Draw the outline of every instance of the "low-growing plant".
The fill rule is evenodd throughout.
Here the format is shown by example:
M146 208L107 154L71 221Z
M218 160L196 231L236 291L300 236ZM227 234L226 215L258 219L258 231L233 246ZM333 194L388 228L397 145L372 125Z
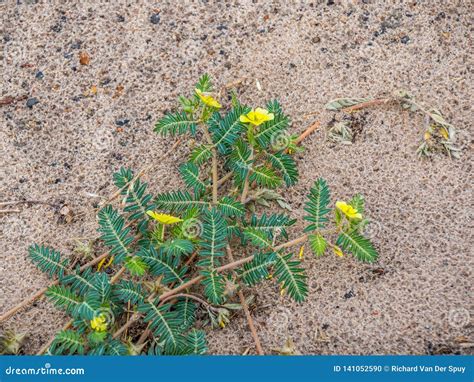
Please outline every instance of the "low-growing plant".
M276 189L293 186L298 180L298 171L294 155L299 149L297 136L289 134L290 121L277 100L268 102L264 108L253 108L242 104L234 94L228 110L214 97L210 77L203 74L190 97L180 96L181 110L164 116L156 125L155 131L162 136L184 135L197 142L188 159L178 167L185 187L153 195L145 182L130 169L122 168L112 176L123 199L121 211L108 204L98 212L98 230L110 256L102 256L99 266L77 266L72 270L67 259L54 249L36 244L29 249L30 259L42 270L58 281L46 291L47 298L73 318L44 349L48 354L110 354L115 355L138 354L204 354L207 350L205 332L212 327L225 327L231 318L231 311L244 310L259 353L264 354L248 308L251 297L245 297L243 291L262 282L273 284L278 291L301 303L308 297L307 277L303 265L303 246L296 256L286 249L308 242L315 256L320 257L329 250L340 256L351 252L359 261L374 262L378 255L370 241L362 235L367 220L364 216L364 200L360 194L347 201L337 201L333 206L328 183L320 178L316 180L308 195L305 206L307 226L301 236L288 241L289 232L296 221L283 212L273 213L261 212L266 207L289 207L284 197Z
M426 118L422 141L417 150L419 157L429 157L437 153L443 152L450 157L459 158L461 154L460 148L456 146L457 142L457 137L456 130L452 124L448 123L440 111L434 108L427 108L415 99L411 94L404 90L401 90L394 93L391 97L383 98L341 98L333 100L326 104L326 109L334 111L342 111L351 112L372 106L389 103L398 105L402 108L414 112L420 112L424 114ZM335 124L330 127L328 136L330 140L346 144L351 144L353 139L353 134L350 121L345 120Z

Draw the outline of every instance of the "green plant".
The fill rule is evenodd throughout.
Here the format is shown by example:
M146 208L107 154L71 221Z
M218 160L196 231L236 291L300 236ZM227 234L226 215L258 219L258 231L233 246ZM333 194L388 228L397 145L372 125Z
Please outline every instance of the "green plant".
M297 137L288 133L290 121L277 101L267 102L266 109L253 109L240 103L235 95L227 112L212 95L212 85L208 75L203 75L191 97L180 97L181 111L166 115L156 124L155 131L163 136L185 135L204 140L193 148L188 161L179 166L179 172L186 188L152 195L147 184L130 169L122 168L112 176L123 199L123 207L121 211L108 204L98 212L98 230L110 256L105 267L103 256L98 270L89 266L71 269L67 260L51 248L34 244L29 251L30 258L40 269L59 281L49 287L45 295L57 306L73 318L45 349L51 354L202 354L207 351L205 331L209 326L224 326L229 322L231 310L244 310L259 353L263 352L248 309L249 298L243 295L243 286L252 287L263 281L276 284L281 292L301 303L308 297L307 279L301 257L287 252L287 248L308 242L315 256L322 256L329 247L338 255L351 252L359 261L374 262L378 256L376 250L362 234L365 223L363 198L358 194L347 203L340 201L331 206L329 187L323 179L318 179L310 191L305 208L307 225L302 236L287 242L289 231L296 221L283 213L261 213L260 209L270 206L287 206L283 196L276 191L281 186L292 186L298 181L298 170L293 154L299 150ZM235 260L234 253L243 254ZM115 272L111 278L107 269ZM219 178L221 171L227 174Z
M385 98L340 98L331 101L325 105L326 110L351 112L372 106L390 103L397 104L402 108L414 112L422 112L426 117L426 121L424 130L422 143L418 147L417 152L420 157L430 157L436 153L443 152L450 157L459 158L461 154L461 150L456 146L457 142L457 137L456 130L452 124L448 123L440 111L434 108L427 108L415 100L413 96L406 91L402 90L393 93L393 97ZM353 139L353 134L350 121L343 121L333 125L329 130L329 139L345 144L351 144Z

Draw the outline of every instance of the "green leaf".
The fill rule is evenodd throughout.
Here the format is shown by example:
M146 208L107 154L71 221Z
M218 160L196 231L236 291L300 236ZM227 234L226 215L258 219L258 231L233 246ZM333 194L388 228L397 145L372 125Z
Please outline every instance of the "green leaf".
M378 259L378 254L368 239L360 235L357 232L353 231L347 233L342 231L337 239L336 244L342 248L346 251L351 252L358 260L366 262L373 262Z
M29 256L33 263L42 271L46 273L51 277L56 276L60 279L62 279L64 275L68 270L67 268L69 263L68 259L62 260L61 258L61 254L53 249L49 247L41 246L35 244L29 247Z
M214 145L221 154L225 154L228 153L229 149L240 136L245 129L244 125L239 119L241 115L249 112L251 108L240 106L234 108L223 118L221 118L219 113L214 113L208 123L210 133L211 133Z
M111 247L110 254L115 256L115 262L118 263L122 262L126 257L132 255L132 252L129 247L133 241L133 237L129 235L130 231L129 227L125 228L124 218L118 214L118 212L109 205L100 210L98 214L99 226L98 232L102 233L101 238L107 246Z
M275 139L276 137L285 133L289 125L289 118L283 114L280 106L277 101L270 101L266 106L268 110L274 113L274 119L266 122L259 126L258 130L254 137L255 139L262 148L269 148L269 147Z
M197 126L196 122L189 116L184 112L179 112L175 113L166 114L161 120L159 120L155 126L154 131L159 134L165 137L169 135L172 136L184 134L189 131L193 134L195 133Z
M136 221L138 230L143 233L146 232L148 225L149 217L146 212L154 209L154 205L150 202L153 198L151 194L146 194L146 190L148 186L147 183L142 183L140 179L134 179L134 174L132 170L123 167L113 175L115 186L121 190L121 194L125 196L124 201L126 205L122 211L131 213L126 220L132 221Z
M270 168L263 166L252 168L252 172L249 178L250 182L254 181L259 185L264 187L273 188L278 187L281 183L281 178L277 176L277 174Z
M270 152L265 152L272 165L277 171L280 171L287 186L293 185L297 182L298 178L298 170L295 162L293 158L289 155L279 152L274 154Z
M182 164L179 168L179 171L181 176L187 187L194 190L195 195L199 195L205 191L207 187L207 183L199 178L199 169L196 164L190 162Z
M272 252L270 253L257 253L254 257L252 261L243 265L243 269L237 271L238 274L247 285L252 286L258 283L266 278L269 274L268 268L275 263L276 255Z
M153 302L147 302L139 306L138 311L145 314L144 321L150 324L150 328L155 336L160 338L158 339L164 342L166 347L170 349L176 349L180 347L179 328L180 321L175 311L170 311L171 306L170 304L166 304L159 306L159 299L157 299Z
M270 238L281 236L288 238L286 228L292 226L296 221L295 219L291 219L287 216L283 214L278 214L266 215L265 213L259 218L254 214L253 214L249 223L249 225L256 228L261 231L265 232L268 236Z
M321 235L319 234L310 234L309 236L309 240L310 246L312 250L316 256L322 256L324 253L327 246L327 242L325 238Z
M195 322L196 318L196 306L192 299L188 298L179 298L179 300L174 306L177 313L177 317L181 320L180 325L180 330L183 331L193 326Z
M162 250L158 251L153 247L148 248L150 249L143 248L136 254L149 268L150 273L154 276L163 276L162 282L165 284L176 282L182 283L186 271L186 267L179 268L179 257L174 256L167 254Z
M238 185L242 185L250 169L253 162L250 158L251 158L251 150L247 143L243 140L239 138L233 146L232 152L228 158L227 166L231 169L234 174L235 183Z
M193 329L188 333L187 337L187 341L189 345L191 348L193 354L200 355L204 354L208 351L205 332L202 330Z
M81 304L82 300L72 289L63 285L52 285L47 288L45 295L53 302L55 306L64 310L70 314Z
M81 267L77 266L75 271L70 273L62 278L61 282L67 285L71 283L71 287L77 291L80 295L84 295L88 290L96 288L93 283L94 276L92 272L92 268L88 267L82 273L79 268Z
M203 144L195 147L192 151L190 157L190 161L195 164L199 166L211 159L212 155L212 152L209 146Z
M144 302L144 292L140 283L134 283L133 281L125 280L121 280L118 284L114 284L113 291L114 297L123 302L129 302L135 305Z
M195 88L196 88L205 93L206 92L211 92L212 90L212 82L210 76L206 73L204 73L199 79L195 86Z
M176 239L171 239L164 242L161 246L162 250L168 254L175 256L180 256L193 253L194 247L193 243L189 240L185 239L175 238Z
M129 271L131 275L136 276L143 276L146 272L148 268L147 264L141 259L139 257L135 256L131 256L126 259L124 264L125 268Z
M224 249L227 243L227 224L221 213L214 208L211 210L205 210L203 216L203 226L200 244L200 249L198 253L200 258L197 266L214 269L219 266L219 258L224 256Z
M268 249L272 247L272 241L269 239L268 234L254 227L246 227L243 231L244 237L252 242L252 244L264 249Z
M192 208L198 208L200 211L211 203L200 200L193 198L188 191L172 191L167 193L158 194L155 201L157 208L170 212L178 212L176 213L184 212Z
M357 194L350 200L349 204L354 208L360 213L363 215L365 212L365 201L362 195L361 194Z
M51 345L50 350L51 354L56 355L60 355L64 354L69 355L77 354L82 355L84 354L85 343L83 338L79 334L72 330L61 330L55 337Z
M279 282L283 284L283 286L287 291L289 296L291 296L295 301L300 302L304 301L307 296L308 292L306 281L307 277L304 272L304 269L300 266L301 262L297 260L291 260L293 256L292 254L284 255L279 252L275 253L276 258L275 265L275 270L274 272L277 277Z
M370 98L340 98L331 101L324 106L328 110L336 111L363 103L373 100Z
M225 281L223 276L219 274L214 270L201 270L200 274L204 277L202 283L204 287L204 293L209 301L214 304L220 304L224 301Z
M238 217L242 217L245 213L245 208L243 204L228 196L224 196L217 204L216 206L221 213L226 216L231 218Z
M304 215L304 219L312 223L304 229L305 232L311 231L317 229L324 228L325 224L329 219L325 216L331 211L327 207L329 203L330 199L330 193L325 180L321 178L319 178L311 189L304 210L310 214L305 216Z

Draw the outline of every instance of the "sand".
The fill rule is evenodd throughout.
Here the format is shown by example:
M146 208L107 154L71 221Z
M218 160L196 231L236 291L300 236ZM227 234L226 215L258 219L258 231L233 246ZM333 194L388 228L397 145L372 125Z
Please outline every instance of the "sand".
M0 312L4 312L50 282L28 261L27 248L33 242L45 243L71 255L75 238L96 236L95 205L114 191L110 174L122 165L137 169L154 163L155 170L145 176L155 193L182 186L176 168L190 150L185 144L164 159L159 159L173 141L162 139L152 132L153 124L164 112L175 107L177 95L190 90L201 73L209 72L220 86L243 78L238 90L244 102L257 106L277 97L293 120L292 130L298 134L318 119L323 126L305 141L306 152L298 155L301 181L285 193L296 218L301 218L306 193L318 176L326 179L336 199L346 199L358 191L365 195L368 215L375 221L370 235L381 256L377 263L369 265L331 255L316 259L307 251L304 262L309 276L309 301L300 305L279 296L277 284L268 282L254 291L259 307L252 312L266 352L281 347L288 336L302 354L403 354L472 353L473 334L472 171L472 85L470 39L470 6L468 1L329 1L325 2L281 1L172 2L114 1L47 2L8 0L0 3L0 42L2 47L0 100L6 96L36 98L38 102L24 100L0 106L0 200L41 200L55 205L20 205L18 213L0 214ZM423 133L424 118L387 105L361 112L362 129L353 146L343 146L327 142L325 128L335 114L322 108L327 101L341 96L378 96L402 88L411 91L422 103L438 107L459 130L463 149L462 160L450 160L442 156L420 162L415 152ZM0 326L0 330L11 328L30 333L23 352L34 353L68 318L43 299ZM238 313L226 328L209 333L210 352L239 354L254 347L244 316ZM66 205L75 216L70 223L60 211ZM297 237L304 226L301 220L289 233ZM80 63L81 51L91 58L87 66Z

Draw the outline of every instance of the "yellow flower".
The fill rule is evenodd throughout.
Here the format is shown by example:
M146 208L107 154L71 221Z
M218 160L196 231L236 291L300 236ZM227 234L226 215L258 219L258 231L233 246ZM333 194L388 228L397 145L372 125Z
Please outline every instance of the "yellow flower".
M99 272L102 268L103 267L105 269L109 267L112 263L114 259L114 255L113 257L112 255L106 265L105 262L107 259L107 257L106 257L100 261L97 267L97 271Z
M221 328L225 328L226 325L224 321L222 320L219 321L219 325Z
M342 201L338 201L337 203L336 201L336 207L350 219L362 219L362 216L355 208L348 204Z
M304 255L304 246L305 245L301 246L298 257L300 258L298 259L303 259Z
M340 257L343 257L344 255L342 251L339 247L334 245L332 248L335 254Z
M90 320L90 324L92 329L97 332L104 332L107 330L107 326L106 317L103 315L99 315Z
M256 126L258 126L267 121L273 120L274 119L274 115L273 113L269 113L267 109L258 108L254 110L252 109L248 114L240 116L240 121L244 123L250 123Z
M180 222L184 221L183 220L177 217L175 217L171 215L161 213L157 213L151 210L146 213L151 217L157 221L162 224L169 225L174 224Z
M221 109L221 104L215 99L211 96L202 92L201 90L196 88L195 91L198 96L205 105L219 109L220 107Z

